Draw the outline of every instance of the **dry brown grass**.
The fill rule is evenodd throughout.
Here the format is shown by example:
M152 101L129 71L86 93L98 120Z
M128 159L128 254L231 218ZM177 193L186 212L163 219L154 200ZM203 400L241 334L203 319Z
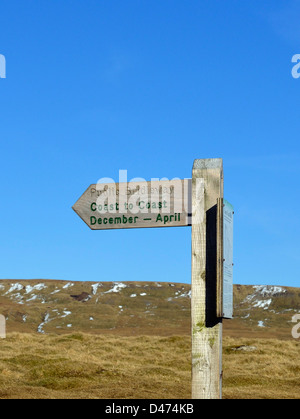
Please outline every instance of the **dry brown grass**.
M104 399L153 399L157 398L172 399L189 399L191 386L190 337L186 336L162 337L126 337L102 335L75 334L62 336L12 333L4 340L0 340L0 398L37 399L99 398ZM299 342L295 340L283 341L275 340L224 338L224 371L223 392L224 398L299 398L300 394L299 371ZM233 351L239 345L250 345L258 348L253 352Z
M224 373L224 397L229 398L252 399L300 399L300 380L299 376L300 370L299 354L300 342L293 339L288 340L266 339L247 339L225 338L223 347L224 359L223 365ZM242 345L257 347L253 352L236 351L232 349Z
M167 338L157 337L127 337L101 336L78 334L62 336L50 335L43 336L30 334L12 334L4 341L0 341L0 398L155 398L162 395L167 398L178 397L189 397L190 364L189 359L189 339L182 337Z

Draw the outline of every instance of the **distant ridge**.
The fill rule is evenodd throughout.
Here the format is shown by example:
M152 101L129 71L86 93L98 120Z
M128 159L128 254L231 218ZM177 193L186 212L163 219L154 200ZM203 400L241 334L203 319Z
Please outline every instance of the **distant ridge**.
M122 335L190 335L190 308L191 286L187 284L159 282L90 282L34 279L36 280L0 280L0 313L7 318L7 332L19 332L53 333L57 334L81 332L103 334L111 333ZM300 312L300 288L280 286L266 286L234 285L234 320L224 320L224 334L232 336L255 336L291 338L292 320L293 315Z

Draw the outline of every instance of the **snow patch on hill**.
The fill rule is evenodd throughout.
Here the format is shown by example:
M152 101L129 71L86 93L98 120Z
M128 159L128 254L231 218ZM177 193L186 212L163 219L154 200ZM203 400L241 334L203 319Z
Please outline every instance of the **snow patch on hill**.
M288 291L285 288L277 286L272 286L261 285L257 286L253 286L254 292L246 297L246 298L242 303L242 304L249 303L255 308L261 308L265 310L269 309L271 305L273 300L269 297L274 297L283 294L284 294Z
M23 285L19 283L14 283L16 284L12 284L8 291L4 294L6 295L15 291L21 291L23 289Z
M191 290L188 291L183 293L182 293L176 296L175 298L191 298Z
M44 317L43 321L38 327L37 332L41 334L45 334L45 332L43 328L50 320L50 314L48 313L46 313Z
M92 294L95 295L96 295L98 288L104 286L100 283L96 283L92 285Z
M253 286L257 293L260 293L263 297L268 296L274 296L279 294L283 294L287 292L283 287L275 286L269 286L263 285L261 286Z
M40 291L47 288L47 286L45 284L41 283L39 284L38 284L34 286L27 285L25 288L25 294L28 294L34 291Z
M66 289L67 289L74 286L74 283L68 282L70 283L68 283L61 288Z
M127 287L128 286L124 284L120 282L121 283L116 283L118 282L114 283L113 288L108 291L105 292L105 294L110 293L117 293L121 291L123 289Z

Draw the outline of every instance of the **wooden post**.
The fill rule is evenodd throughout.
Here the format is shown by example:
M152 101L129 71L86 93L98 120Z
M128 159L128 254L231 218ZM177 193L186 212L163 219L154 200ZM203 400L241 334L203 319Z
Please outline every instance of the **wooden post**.
M192 313L192 399L218 399L222 397L222 319L217 317L217 202L218 198L223 198L223 166L222 159L203 159L194 161L192 180L192 293L191 305Z

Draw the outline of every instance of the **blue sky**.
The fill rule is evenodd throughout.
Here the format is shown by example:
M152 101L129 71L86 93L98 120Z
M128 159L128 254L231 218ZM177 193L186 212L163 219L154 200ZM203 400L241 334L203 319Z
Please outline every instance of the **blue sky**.
M88 186L104 176L118 180L119 169L127 169L129 178L190 178L194 158L223 157L225 176L225 196L235 207L234 282L242 284L266 284L299 286L300 247L299 196L299 120L300 80L291 76L293 54L300 54L300 1L278 0L181 1L177 0L84 0L11 1L1 3L0 26L0 53L6 57L6 79L0 79L1 238L0 243L1 278L41 278L100 281L156 281L191 282L191 228L142 229L109 231L91 231L70 208Z

